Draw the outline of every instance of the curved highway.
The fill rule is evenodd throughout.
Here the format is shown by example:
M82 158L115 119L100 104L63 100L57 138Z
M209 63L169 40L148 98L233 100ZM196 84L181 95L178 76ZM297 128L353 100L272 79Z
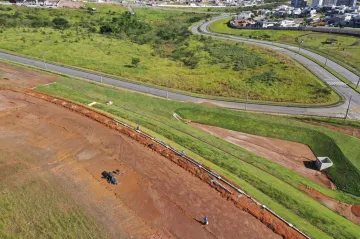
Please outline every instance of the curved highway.
M311 108L287 106L278 106L272 105L232 102L194 97L178 93L171 92L153 87L129 82L117 78L113 78L106 76L102 76L99 74L69 67L61 66L51 63L45 63L41 61L21 56L17 56L0 51L0 58L19 63L40 68L49 70L54 72L87 79L100 82L102 78L103 83L153 95L181 101L198 103L207 102L228 108L243 109L251 111L255 111L275 113L286 114L323 116L332 117L344 117L350 96L352 96L352 100L348 118L353 119L360 119L360 95L320 66L304 57L297 54L280 46L266 42L252 40L220 34L215 34L207 31L207 25L220 18L216 18L208 22L198 24L192 28L193 33L198 34L210 35L212 37L241 42L245 42L276 50L288 55L306 66L320 78L330 84L333 88L346 97L346 101L344 105L333 107L325 107ZM197 31L199 26L202 32Z
M289 56L304 65L309 70L315 74L320 79L325 82L346 98L346 102L342 106L336 107L331 107L326 109L327 115L339 116L336 112L346 109L349 103L350 96L352 98L348 118L360 119L360 94L344 83L321 66L296 52L299 52L313 58L319 62L323 62L327 61L327 66L331 68L335 71L355 84L357 84L359 77L340 65L330 60L326 60L326 58L322 56L307 50L293 46L279 43L275 43L261 40L256 40L240 37L224 34L215 33L208 30L208 26L212 23L218 20L230 17L228 16L219 16L208 21L196 24L191 29L194 34L197 34L209 36L220 39L246 43L263 47L278 51ZM310 114L317 114L325 117L323 110L318 108L310 110L305 113ZM288 107L291 112L294 113L295 107Z

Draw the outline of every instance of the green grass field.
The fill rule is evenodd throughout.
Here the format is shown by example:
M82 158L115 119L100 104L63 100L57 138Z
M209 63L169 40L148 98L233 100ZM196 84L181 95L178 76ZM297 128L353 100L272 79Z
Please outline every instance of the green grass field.
M209 26L210 30L214 32L222 33L245 37L249 38L273 41L298 46L298 44L295 39L298 38L298 43L302 41L301 47L313 51L331 59L342 65L346 66L347 65L351 67L353 72L360 75L360 37L341 35L337 34L321 33L306 31L276 30L241 30L228 27L227 23L231 18L223 19L215 22Z
M353 149L359 145L360 141L352 137L290 119L248 113L172 101L102 86L68 78L63 78L55 84L38 88L39 91L71 99L84 104L92 102L105 102L109 100L114 102L113 106L99 105L94 105L98 109L139 125L145 131L149 130L177 144L191 155L200 155L204 163L209 164L216 170L223 173L259 200L272 208L278 213L315 238L326 238L330 236L337 238L358 238L360 234L359 227L320 204L300 191L297 187L304 185L314 188L329 196L348 203L360 203L360 198L340 191L334 191L323 187L283 167L255 155L237 146L212 136L176 120L172 116L173 112L177 112L190 119L208 119L204 113L210 113L214 122L218 114L228 117L225 121L230 120L231 125L235 120L237 125L246 125L249 133L258 134L265 131L277 132L277 137L286 139L290 131L300 130L299 136L306 138L305 134L300 131L311 132L315 135L327 135L327 141L347 140L338 146L355 163L358 153ZM345 169L350 170L346 175L339 173L339 176L350 180L356 167L347 163L343 165L338 162L340 166L333 169L338 171L344 167L354 167ZM222 122L224 118L217 118ZM192 113L198 112L197 116ZM280 131L279 127L285 129ZM257 131L256 127L262 129Z
M136 9L136 22L147 22L152 29L144 34L135 34L139 29L127 30L114 34L101 34L91 31L98 31L112 19L122 17L121 12L112 11L107 5L104 9L97 7L99 12L93 13L83 10L40 10L21 8L13 8L9 11L4 8L0 8L0 16L18 16L16 23L5 19L7 26L14 24L18 27L1 27L0 48L5 50L54 62L103 72L130 80L162 87L167 86L171 89L186 92L197 95L210 96L232 100L238 100L245 99L248 94L249 99L255 101L288 102L302 104L330 104L335 103L340 99L332 90L301 65L289 58L273 51L246 45L225 42L192 35L186 30L175 28L165 24L170 19L187 27L194 21L204 18L205 14L186 13L148 9ZM71 27L64 29L55 29L48 25L53 11L53 15L68 19ZM141 63L137 66L132 64L132 58L138 58ZM33 15L38 13L42 18L33 20ZM34 23L43 26L37 28L31 27ZM189 34L184 39L180 34ZM17 22L22 19L21 23Z
M296 117L300 120L309 120L317 122L322 122L331 124L341 126L349 126L351 127L360 129L360 121L354 121L346 120L331 118L312 117L311 117Z
M107 234L101 228L90 216L69 197L65 188L59 183L54 188L54 183L58 183L54 178L45 173L39 174L37 169L30 172L29 165L29 160L37 160L24 155L10 155L6 149L0 151L0 238L5 239L28 238L107 238Z

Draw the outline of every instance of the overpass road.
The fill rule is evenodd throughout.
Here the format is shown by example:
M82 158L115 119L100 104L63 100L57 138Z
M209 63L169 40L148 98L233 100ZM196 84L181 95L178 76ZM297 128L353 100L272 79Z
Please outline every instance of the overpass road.
M244 110L297 115L307 115L331 117L344 117L346 112L350 96L352 96L351 105L348 116L349 119L360 119L360 95L320 66L304 57L278 44L271 45L271 43L246 39L222 34L221 35L212 33L207 30L207 26L212 22L220 18L215 18L213 20L195 25L192 29L193 34L202 34L217 38L234 41L247 43L269 48L283 53L302 63L322 80L328 83L332 88L336 90L346 98L346 102L340 106L330 107L305 107L283 106L260 104L233 102L195 97L179 93L167 92L167 90L125 81L114 77L102 76L97 73L87 71L59 65L34 59L22 56L18 56L0 51L0 58L30 66L49 70L54 72L82 78L93 81L100 82L111 85L149 94L180 101L199 103L207 102L224 107ZM344 75L344 69L339 68ZM197 31L200 27L201 32Z

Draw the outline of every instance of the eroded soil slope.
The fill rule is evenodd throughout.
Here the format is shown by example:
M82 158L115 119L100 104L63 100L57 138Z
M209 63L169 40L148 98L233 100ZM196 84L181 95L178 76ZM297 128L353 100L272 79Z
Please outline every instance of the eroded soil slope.
M321 185L331 188L336 188L329 178L324 174L314 169L314 164L316 157L308 146L293 142L271 138L247 134L218 127L194 123L189 123L197 128L216 136L256 154L288 168L298 173L303 176L308 178Z

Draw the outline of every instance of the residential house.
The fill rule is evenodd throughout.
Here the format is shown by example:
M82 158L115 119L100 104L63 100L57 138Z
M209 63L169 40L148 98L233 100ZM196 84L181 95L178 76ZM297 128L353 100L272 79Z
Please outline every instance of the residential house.
M236 26L242 27L246 28L244 27L249 27L254 26L254 25L256 22L252 20L244 19L239 19L237 20L236 20L232 23Z
M300 8L295 8L292 12L293 15L297 15L297 16L301 15L302 12Z
M241 12L237 15L236 19L249 19L255 16L254 15L251 11L243 11L245 12Z
M291 0L291 6L295 8L302 8L306 7L307 3L307 1L305 0Z

